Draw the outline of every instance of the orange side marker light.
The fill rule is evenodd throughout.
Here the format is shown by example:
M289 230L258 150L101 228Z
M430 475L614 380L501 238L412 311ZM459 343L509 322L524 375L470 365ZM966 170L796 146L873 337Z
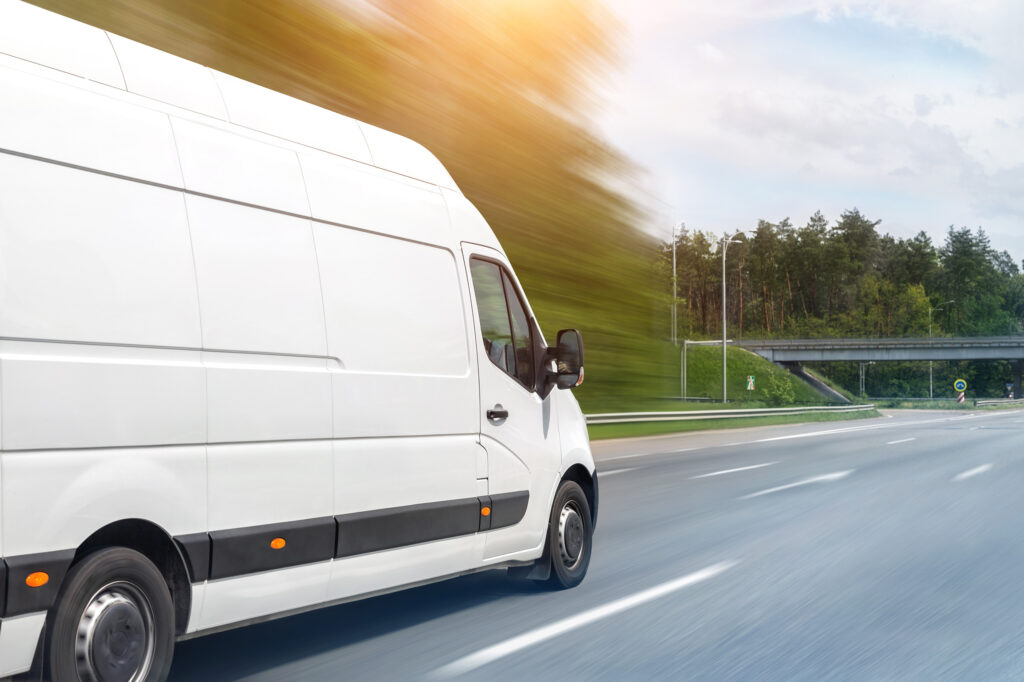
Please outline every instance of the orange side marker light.
M44 572L34 572L27 576L25 581L27 586L34 588L43 586L49 582L49 575Z
M281 549L285 547L286 543L285 538L277 537L272 540L270 544L271 548L277 550Z
M489 516L491 514L491 510L490 507L484 506L481 510L481 515L485 517Z

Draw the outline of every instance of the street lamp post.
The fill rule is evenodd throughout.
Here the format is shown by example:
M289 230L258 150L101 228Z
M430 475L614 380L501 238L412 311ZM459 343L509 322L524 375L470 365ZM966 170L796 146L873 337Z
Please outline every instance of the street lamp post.
M866 370L867 366L875 364L875 361L863 361L859 363L860 396L863 400L866 396Z
M723 404L727 403L727 334L726 281L726 257L728 245L732 243L740 243L735 238L745 232L741 230L735 233L730 237L723 237L720 241L722 257L722 389L723 395L722 400Z
M951 300L933 308L929 308L929 323L928 327L929 333L929 340L931 343L932 335L932 316L934 312L948 305L955 303L955 300ZM929 399L934 400L933 391L933 361L929 359Z

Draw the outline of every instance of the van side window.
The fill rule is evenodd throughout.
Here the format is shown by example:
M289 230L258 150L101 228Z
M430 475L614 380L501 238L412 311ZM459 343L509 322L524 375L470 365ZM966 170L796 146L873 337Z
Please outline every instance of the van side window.
M533 349L528 318L523 305L507 272L502 271L502 275L512 326L512 333L516 359L516 378L528 388L534 384L534 376Z
M473 258L470 263L481 327L483 344L487 356L494 364L528 388L533 386L532 345L528 317L509 277L497 263Z

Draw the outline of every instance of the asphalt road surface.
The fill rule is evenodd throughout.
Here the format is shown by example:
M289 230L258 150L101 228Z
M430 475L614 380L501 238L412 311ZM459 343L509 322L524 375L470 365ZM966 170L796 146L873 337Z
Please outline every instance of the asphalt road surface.
M881 419L722 431L594 444L601 480L600 516L589 575L579 588L553 594L494 571L179 643L172 680L401 680L405 679L616 680L686 679L705 680L1024 680L1024 410L976 413L916 412L888 414Z

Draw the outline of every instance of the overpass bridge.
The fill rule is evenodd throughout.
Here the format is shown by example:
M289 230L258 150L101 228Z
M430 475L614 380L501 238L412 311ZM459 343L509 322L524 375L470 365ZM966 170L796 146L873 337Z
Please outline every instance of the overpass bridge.
M1022 374L1024 370L1024 335L996 337L890 338L878 339L821 339L745 340L734 343L775 363L792 366L810 362L852 361L856 362L881 361L943 361L1004 360L1013 362L1014 395L1022 396Z

